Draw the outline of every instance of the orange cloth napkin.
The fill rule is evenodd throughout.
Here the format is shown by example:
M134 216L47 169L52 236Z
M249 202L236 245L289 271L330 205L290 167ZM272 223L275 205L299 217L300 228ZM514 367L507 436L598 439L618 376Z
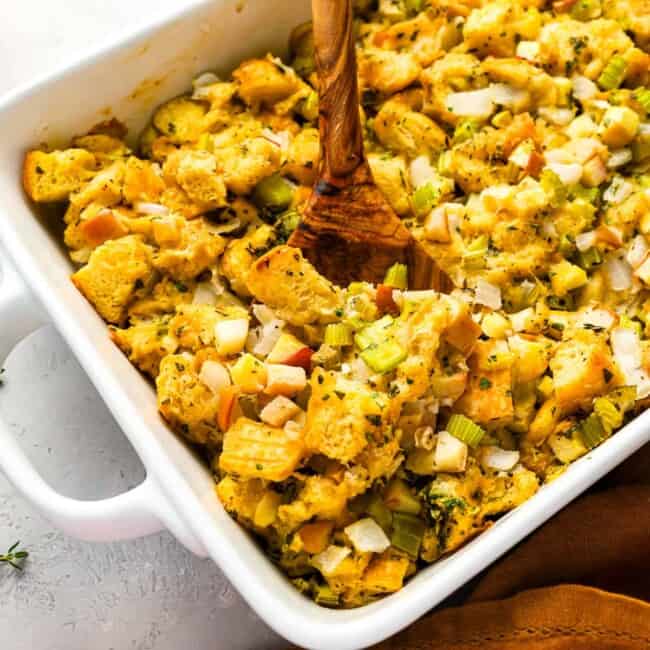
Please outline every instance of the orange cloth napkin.
M378 650L650 650L650 444L599 483L588 493L570 505L478 578L461 599L461 605L437 610L386 642L374 647Z

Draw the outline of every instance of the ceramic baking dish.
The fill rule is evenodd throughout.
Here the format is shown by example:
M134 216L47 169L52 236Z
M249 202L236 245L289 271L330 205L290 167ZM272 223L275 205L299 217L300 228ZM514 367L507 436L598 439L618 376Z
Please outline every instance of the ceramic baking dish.
M458 588L650 439L650 412L641 416L595 450L574 464L565 474L456 553L418 574L397 594L353 611L335 611L321 608L300 595L265 556L250 537L225 513L215 495L212 477L189 449L169 431L157 414L154 390L108 339L106 326L69 281L71 265L59 242L56 227L46 213L36 212L21 190L20 166L26 149L40 143L59 144L114 115L137 134L155 106L187 89L193 76L208 68L227 73L245 57L271 50L281 54L291 28L309 16L309 1L283 0L193 0L175 14L127 35L119 42L0 101L0 236L13 261L77 356L141 458L148 474L144 483L124 495L97 502L73 501L54 492L39 476L10 435L8 428L0 423L0 466L11 480L57 527L86 540L105 541L138 537L167 527L192 552L211 557L260 616L279 633L296 644L310 648L340 650L364 647L381 640L403 628ZM17 278L8 276L0 289L0 325L16 342L41 320L33 313L17 319L17 313L29 311Z

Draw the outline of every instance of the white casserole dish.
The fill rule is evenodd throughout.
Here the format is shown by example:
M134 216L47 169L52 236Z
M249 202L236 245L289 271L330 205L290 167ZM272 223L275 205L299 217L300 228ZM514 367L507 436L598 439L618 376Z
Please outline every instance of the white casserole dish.
M193 552L212 557L243 596L268 624L292 642L309 648L339 650L365 647L397 632L448 596L650 439L650 413L645 413L597 449L574 464L562 477L541 489L537 495L459 551L418 574L399 593L357 610L334 611L321 608L299 594L240 527L225 513L215 495L213 481L208 471L166 427L157 413L154 390L109 340L105 324L69 281L71 265L46 217L37 213L22 192L19 174L25 150L42 142L60 144L112 115L125 122L133 134L137 134L155 106L187 89L193 76L208 68L226 73L246 57L272 50L281 54L291 28L308 17L309 0L194 0L175 15L131 34L87 59L0 101L0 235L4 246L93 381L140 456L148 474L144 483L125 495L97 502L80 502L60 496L43 482L10 435L8 428L0 422L0 466L15 485L57 526L82 539L107 541L145 535L165 527ZM27 309L17 278L9 277L0 290L0 328L19 321L26 326L10 333L16 341L40 320L36 315L17 320L16 312Z

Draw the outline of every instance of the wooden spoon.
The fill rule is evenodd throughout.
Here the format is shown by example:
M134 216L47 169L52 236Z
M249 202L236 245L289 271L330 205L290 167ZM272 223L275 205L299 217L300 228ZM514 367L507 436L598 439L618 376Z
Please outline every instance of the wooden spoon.
M407 263L409 268L409 288L414 289L434 289L445 291L451 288L451 282L413 237L375 184L364 152L363 137L359 108L356 56L352 31L353 19L351 0L312 0L315 59L319 80L319 121L321 152L319 175L301 222L289 240L289 245L301 248L306 256L322 274L338 285L346 286L352 281L383 282L386 270L396 261Z

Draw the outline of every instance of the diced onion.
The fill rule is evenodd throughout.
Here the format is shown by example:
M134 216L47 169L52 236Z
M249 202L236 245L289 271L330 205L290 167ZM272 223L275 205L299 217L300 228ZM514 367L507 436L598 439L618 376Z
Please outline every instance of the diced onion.
M630 149L625 148L612 152L606 164L607 168L614 169L623 166L632 160L632 153Z
M212 85L219 82L219 77L215 74L211 72L205 72L194 79L192 83L194 89Z
M381 527L372 518L368 517L356 522L344 528L344 532L350 540L355 549L360 552L366 552L381 553L387 549L390 545L390 541Z
M594 230L578 234L575 238L575 242L576 246L579 251L584 252L591 248L595 245L597 240L597 235Z
M144 202L137 202L132 205L134 209L137 213L156 216L165 216L169 214L169 209L165 206L161 204L156 203Z
M485 88L479 90L451 93L446 98L446 105L448 110L461 117L489 118L495 109L492 92L490 88Z
M351 552L350 548L332 545L330 545L324 551L312 557L312 564L325 576L332 574L341 563Z
M520 453L517 451L509 451L496 446L491 445L483 448L482 463L485 467L501 471L509 471L516 466L520 459Z
M572 122L575 115L574 111L567 108L545 107L540 107L538 110L538 114L544 119L552 124L560 126L565 126Z
M495 310L501 309L502 304L501 289L482 278L479 278L476 285L475 296L475 302Z
M632 241L628 250L626 257L627 262L635 269L639 267L645 260L649 252L649 248L646 240L644 236L639 233Z
M465 471L468 454L468 444L446 431L440 431L438 435L434 458L435 467L436 471L447 472L461 472Z
M410 164L409 169L411 181L413 188L416 189L424 185L435 177L436 173L427 155L421 155L414 159Z
M643 357L641 345L638 335L633 329L620 327L615 329L611 332L610 339L615 360L624 377L626 384L637 386L637 399L641 399L650 395L650 377L642 367L642 359Z
M575 76L572 80L573 96L580 101L588 100L594 97L599 91L595 83L586 77L582 76Z
M530 307L515 313L510 314L510 318L513 329L516 332L525 331L528 326L529 321L534 315L534 309Z
M564 185L572 185L579 182L583 173L583 169L581 165L577 163L567 163L569 164L551 162L546 165L546 167L555 173L560 179Z
M215 305L217 301L217 294L213 285L207 282L203 282L198 284L195 290L192 302L195 305Z
M275 321L279 321L279 320L273 311L267 306L259 303L252 306L252 310L253 314L258 321L263 325L267 325Z
M614 315L606 309L588 308L580 315L578 322L579 326L587 325L593 327L609 330L614 324L616 319Z
M226 223L217 225L215 225L210 227L211 232L218 234L224 234L236 231L240 229L242 225L239 218L236 218Z
M611 204L616 205L621 203L627 199L634 190L634 186L630 183L626 181L620 176L616 176L612 181L610 185L604 193L603 196L603 200Z
M603 268L610 287L614 291L624 291L629 289L632 285L632 269L626 261L611 254L603 263Z
M528 91L515 88L506 84L493 84L489 86L493 102L498 105L510 107L514 106L526 100L528 96Z
M284 151L288 149L290 144L290 133L286 131L275 132L267 128L264 128L261 133L262 137L263 137L268 141L277 146Z
M274 320L256 329L257 338L252 347L252 352L256 355L266 357L271 351L277 342L281 335L285 324L282 320Z
M247 341L249 326L248 318L230 319L217 322L214 327L215 337L218 351L220 355L228 355L235 354L243 350Z
M540 44L536 41L520 41L517 45L516 52L516 56L530 61L535 61L539 55L540 51Z
M215 395L219 395L223 389L231 385L231 381L229 373L226 367L219 362L208 360L203 363L199 375L200 381L210 389Z

